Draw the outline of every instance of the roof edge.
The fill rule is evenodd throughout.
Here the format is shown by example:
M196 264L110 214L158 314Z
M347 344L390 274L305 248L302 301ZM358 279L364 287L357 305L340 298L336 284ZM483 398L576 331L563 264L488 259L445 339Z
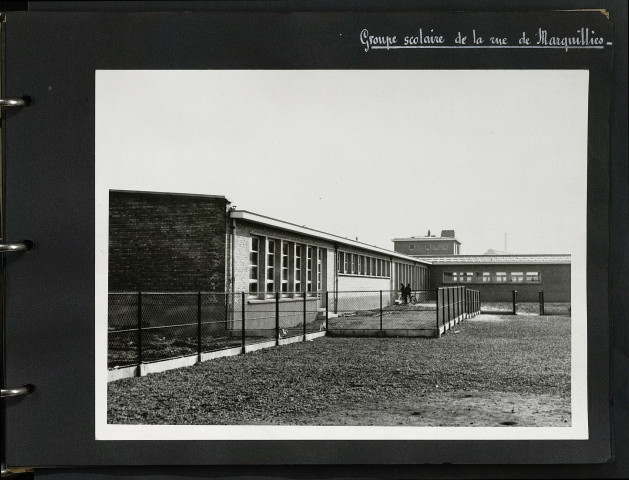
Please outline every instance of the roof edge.
M232 210L230 214L232 218L245 220L295 232L313 236L354 247L377 252L385 255L423 264L430 265L430 261L406 255L380 247L353 240L323 231L285 221L246 210Z

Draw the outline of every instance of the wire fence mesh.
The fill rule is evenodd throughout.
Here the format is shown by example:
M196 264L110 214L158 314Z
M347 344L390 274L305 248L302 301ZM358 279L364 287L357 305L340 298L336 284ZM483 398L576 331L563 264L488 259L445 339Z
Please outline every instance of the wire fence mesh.
M234 294L210 292L118 292L109 294L108 355L108 368L122 367L221 350L236 347L244 348L257 343L301 336L326 330L326 312L325 305L327 294L310 294L285 292L262 299L243 293Z
M545 302L542 307L542 315L550 316L554 315L571 316L571 304L567 302Z
M133 365L140 363L139 354L139 347L138 312L137 293L126 294L122 293L108 296L108 367Z
M264 298L250 296L245 293L189 292L117 292L109 294L108 363L109 368L129 366L239 347L244 352L247 346L272 341L279 343L284 339L299 337L306 339L306 335L327 330L421 330L438 328L439 317L442 324L462 312L470 293L465 293L465 287L448 287L444 289L412 291L405 299L396 291L351 291L314 293L292 292L275 293Z
M560 302L556 301L550 302L545 301L544 295L544 291L539 291L537 302L531 298L530 292L526 292L522 296L518 290L511 290L509 301L504 300L505 292L501 290L500 296L494 295L493 290L483 290L483 298L488 300L483 300L482 305L482 313L489 314L514 315L558 315L571 316L571 302ZM502 298L501 302L496 300L497 297ZM550 298L556 298L556 293L555 295Z
M434 323L436 307L436 294L434 290L424 290L412 291L408 298L403 298L399 291L384 290L382 291L347 291L337 292L334 298L334 308L331 312L327 327L331 330L372 330L395 329L415 329L434 328Z

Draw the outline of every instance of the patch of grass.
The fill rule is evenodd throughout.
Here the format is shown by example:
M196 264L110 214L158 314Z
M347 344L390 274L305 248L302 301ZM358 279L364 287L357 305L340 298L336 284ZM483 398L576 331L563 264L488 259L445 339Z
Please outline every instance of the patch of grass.
M313 419L327 410L343 410L347 405L355 410L363 405L373 409L375 404L384 411L393 402L412 401L434 393L505 392L530 395L570 397L570 317L550 317L482 315L458 325L459 335L447 334L439 339L411 338L340 338L324 337L313 342L297 343L255 352L241 356L216 359L194 366L138 378L125 379L110 383L108 387L108 421L112 423L141 424L232 424L289 423L293 420Z

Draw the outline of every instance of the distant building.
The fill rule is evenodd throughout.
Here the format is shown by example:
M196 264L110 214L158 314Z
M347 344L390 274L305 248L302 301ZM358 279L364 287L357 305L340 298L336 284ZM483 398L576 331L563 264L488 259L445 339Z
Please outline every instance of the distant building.
M441 235L437 237L428 230L427 236L418 236L403 238L394 238L394 251L407 255L417 257L432 256L455 255L459 255L461 242L455 238L455 230L442 230Z
M539 291L543 290L547 302L571 302L571 256L567 254L493 255L464 255L456 256L424 257L430 264L430 289L446 286L467 286L480 292L481 300L490 301L511 301L512 291L517 289L519 301L537 302Z
M506 251L502 251L494 249L489 249L482 255L514 255L511 253Z

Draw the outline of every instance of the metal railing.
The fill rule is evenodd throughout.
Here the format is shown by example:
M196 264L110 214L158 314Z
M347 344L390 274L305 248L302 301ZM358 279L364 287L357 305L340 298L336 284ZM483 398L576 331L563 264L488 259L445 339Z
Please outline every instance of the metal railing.
M478 290L473 290L463 286L456 286L452 287L444 287L438 288L436 293L437 301L436 324L437 330L445 326L451 326L452 322L457 322L465 318L469 318L480 313L480 294Z

